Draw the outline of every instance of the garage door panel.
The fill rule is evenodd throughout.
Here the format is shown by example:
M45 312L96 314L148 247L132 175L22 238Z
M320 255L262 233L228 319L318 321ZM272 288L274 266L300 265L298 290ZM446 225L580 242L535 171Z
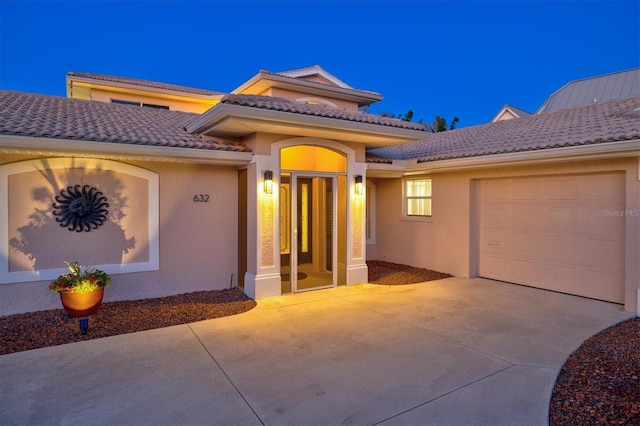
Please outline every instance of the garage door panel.
M509 281L620 303L624 302L624 254L625 226L624 217L607 214L607 211L624 211L625 183L623 174L605 174L556 176L531 178L510 178L482 181L478 184L479 276Z
M507 227L507 207L486 207L483 212L483 216L485 223L485 228L489 229L493 228L502 229Z
M531 257L535 258L539 257L538 238L537 234L516 234L514 233L509 235L507 247L509 248L510 254L520 257Z
M625 279L622 273L615 273L599 270L581 268L576 271L576 277L577 285L580 290L580 294L589 297L613 302L620 303L624 300L624 287L618 284Z
M512 186L512 199L521 201L526 200L539 200L541 195L540 190L541 183L537 180L522 179L518 181L513 182Z
M507 200L507 182L502 180L498 181L486 181L483 187L483 197L487 200Z
M619 216L613 216L607 213L608 210L601 207L587 207L580 209L577 220L577 226L580 234L592 237L609 238L620 240L624 235L624 218ZM622 209L622 205L616 205L611 210Z
M481 276L489 277L500 280L508 280L507 268L506 261L505 257L486 255L480 267L479 272Z
M546 232L566 234L574 234L576 230L576 222L577 212L575 207L546 207L542 206L540 207L544 220L544 225L542 230Z
M539 246L540 258L546 260L551 260L562 263L568 263L573 264L576 260L576 242L574 236L544 235L539 236Z
M508 269L508 280L529 285L539 282L538 269L538 262L523 259L511 258L507 261Z
M540 282L544 288L570 293L574 293L576 288L576 267L557 264L548 263L540 265Z
M546 179L546 200L576 200L578 197L578 191L576 179L573 177L568 177L564 178L550 178Z
M583 238L576 239L577 247L577 251L576 255L579 260L579 264L583 266L596 266L606 268L615 271L620 271L624 269L624 246L618 241L599 240Z
M504 232L487 231L482 233L481 238L481 243L486 253L493 254L497 254L504 255L506 252L506 233Z
M511 217L512 230L516 232L527 231L538 231L539 225L539 214L538 207L534 206L514 206L511 210L512 219Z
M580 194L582 199L587 200L600 200L609 201L624 200L625 196L624 192L625 190L625 179L624 174L620 173L618 174L600 174L585 177L580 188Z

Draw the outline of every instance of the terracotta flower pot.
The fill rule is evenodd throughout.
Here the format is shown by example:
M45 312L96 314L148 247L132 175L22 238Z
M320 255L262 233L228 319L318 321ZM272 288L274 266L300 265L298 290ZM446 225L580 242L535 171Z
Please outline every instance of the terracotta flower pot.
M76 293L72 292L60 293L59 292L62 304L69 317L74 318L78 318L88 316L96 313L99 308L103 298L104 291L104 287L100 287L95 290L90 292Z

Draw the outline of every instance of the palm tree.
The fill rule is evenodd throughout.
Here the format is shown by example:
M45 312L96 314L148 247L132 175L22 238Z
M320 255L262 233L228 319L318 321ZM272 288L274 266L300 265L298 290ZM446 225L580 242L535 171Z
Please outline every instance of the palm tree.
M456 115L449 126L447 126L447 120L438 115L436 115L432 124L431 125L425 124L426 130L433 133L455 129L459 120L459 119ZM381 113L382 116L392 118L396 118L405 121L412 121L414 114L410 108L406 113L402 114L393 114L385 112ZM423 119L421 118L418 122L419 124L423 124Z
M431 126L428 126L428 130L434 133L444 131L450 130L454 130L459 120L457 116L452 120L451 125L447 129L447 120L437 115L436 114L434 121Z

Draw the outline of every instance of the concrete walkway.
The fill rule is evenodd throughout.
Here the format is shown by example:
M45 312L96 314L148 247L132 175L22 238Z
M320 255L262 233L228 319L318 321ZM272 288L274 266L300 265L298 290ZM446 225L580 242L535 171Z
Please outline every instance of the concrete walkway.
M211 424L270 425L418 425L548 425L548 405L557 374L567 357L588 337L613 324L635 316L618 305L482 279L453 278L415 285L397 286L358 285L260 300L258 307L244 314L179 326L0 356L0 425L28 424L123 425L207 425Z

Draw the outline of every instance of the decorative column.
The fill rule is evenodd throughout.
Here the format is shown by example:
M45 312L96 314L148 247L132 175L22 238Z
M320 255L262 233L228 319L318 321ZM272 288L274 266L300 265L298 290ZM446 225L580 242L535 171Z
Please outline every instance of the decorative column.
M279 255L279 225L278 221L279 191L279 165L268 156L255 155L251 168L252 172L248 174L248 189L247 194L249 198L248 225L248 270L245 276L245 291L248 296L256 299L281 295L281 289Z

